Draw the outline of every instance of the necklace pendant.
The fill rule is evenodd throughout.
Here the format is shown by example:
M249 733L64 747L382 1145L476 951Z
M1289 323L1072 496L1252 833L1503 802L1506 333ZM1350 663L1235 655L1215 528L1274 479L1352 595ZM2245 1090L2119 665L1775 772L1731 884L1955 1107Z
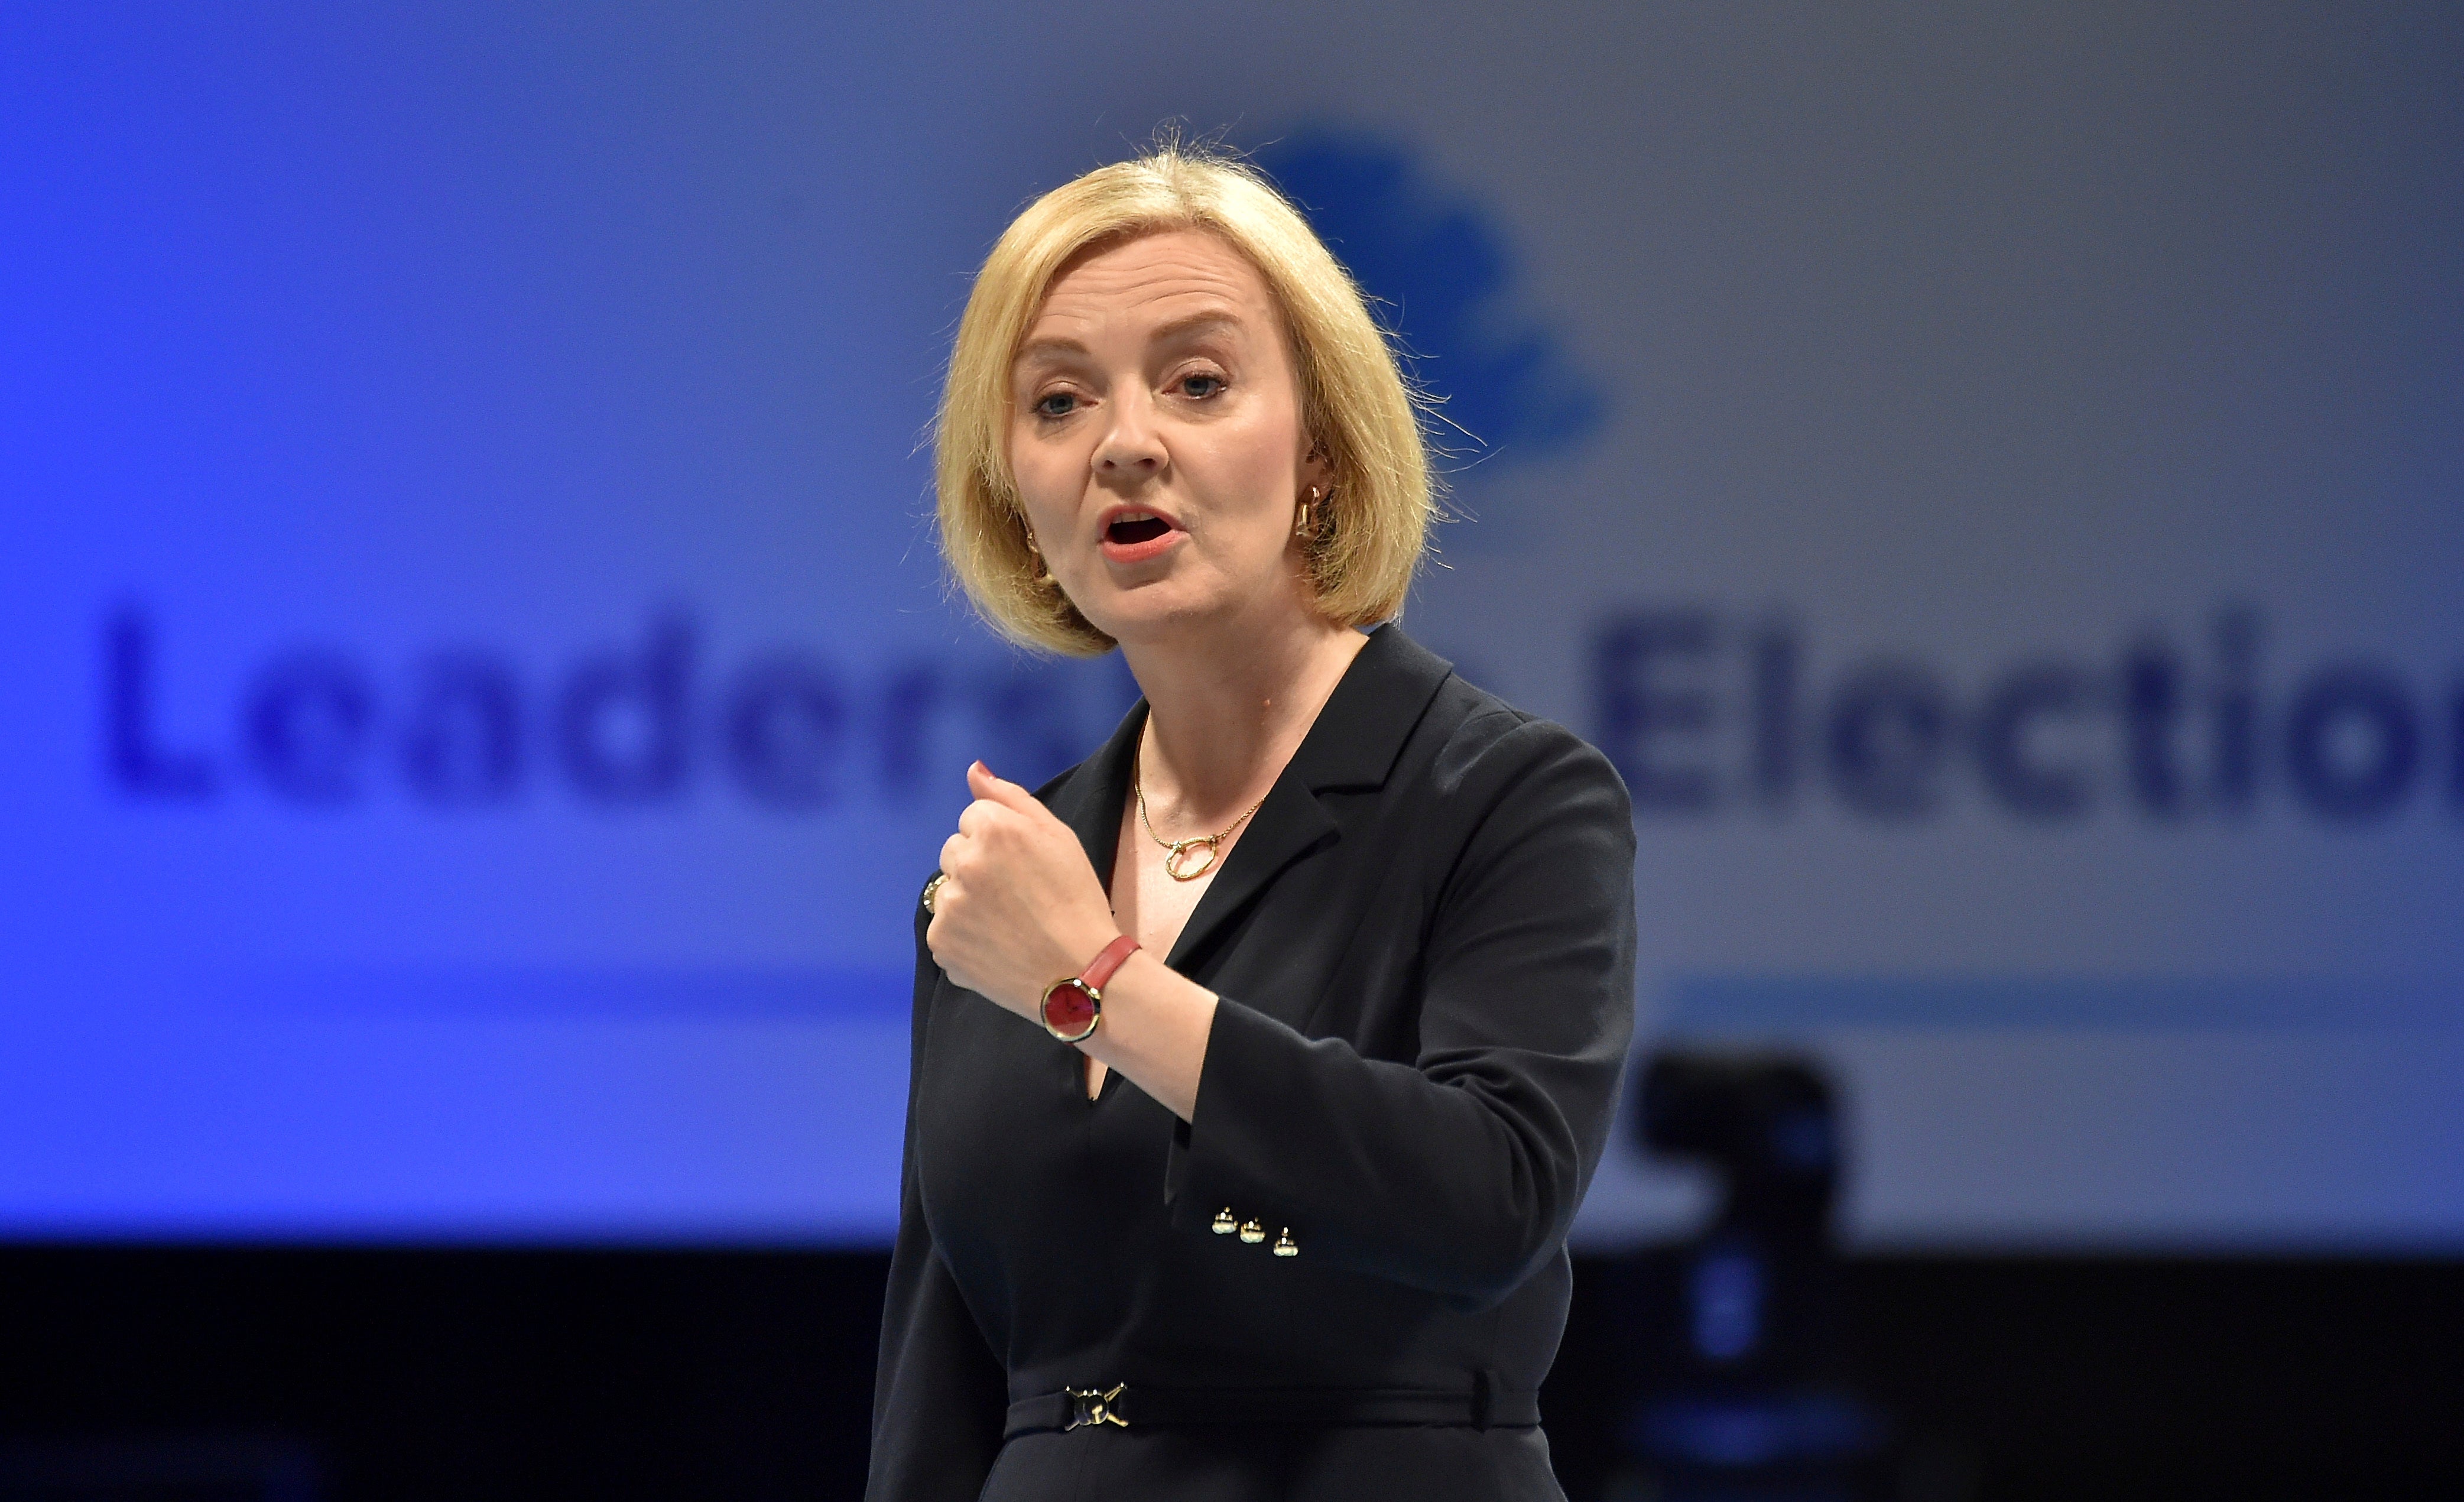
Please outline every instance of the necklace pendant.
M1172 842L1164 865L1168 875L1178 882L1194 880L1206 873L1217 861L1219 836L1203 836ZM1184 861L1192 857L1192 852L1202 850L1204 857L1194 866L1184 869Z

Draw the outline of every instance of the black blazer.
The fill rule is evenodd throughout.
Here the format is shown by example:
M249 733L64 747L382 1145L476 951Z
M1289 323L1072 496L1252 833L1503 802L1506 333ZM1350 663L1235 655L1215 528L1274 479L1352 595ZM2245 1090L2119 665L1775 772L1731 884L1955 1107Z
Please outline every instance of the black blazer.
M1090 1103L1076 1050L943 977L924 945L921 905L900 1227L885 1306L868 1497L885 1502L1120 1496L1187 1499L1558 1498L1531 1402L1563 1333L1571 1274L1563 1239L1603 1148L1633 1021L1635 843L1627 792L1604 757L1563 728L1510 708L1388 625L1366 642L1188 921L1166 962L1220 995L1192 1124L1183 1124L1114 1071ZM1031 1428L1039 1396L1123 1383L1132 1394L1268 1389L1408 1389L1455 1399L1478 1390L1495 1422L1331 1426L1142 1424ZM1108 886L1144 703L1096 754L1037 793L1076 832ZM1215 1230L1221 1213L1259 1226L1260 1241Z

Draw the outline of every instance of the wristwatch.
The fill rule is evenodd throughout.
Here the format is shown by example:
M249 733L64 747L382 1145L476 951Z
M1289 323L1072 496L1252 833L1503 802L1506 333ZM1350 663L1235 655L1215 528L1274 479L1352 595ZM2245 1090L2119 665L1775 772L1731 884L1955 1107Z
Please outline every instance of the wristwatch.
M1122 935L1104 947L1078 976L1054 981L1043 993L1041 1012L1045 1027L1057 1040L1070 1044L1081 1043L1094 1033L1101 1020L1102 988L1139 944L1133 937Z

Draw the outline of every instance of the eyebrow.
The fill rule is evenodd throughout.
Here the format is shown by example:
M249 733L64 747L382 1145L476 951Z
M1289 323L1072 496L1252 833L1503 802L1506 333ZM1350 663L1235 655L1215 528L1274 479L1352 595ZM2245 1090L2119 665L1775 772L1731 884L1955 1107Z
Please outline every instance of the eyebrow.
M1150 342L1164 342L1216 328L1240 326L1241 320L1238 314L1228 310L1203 310L1171 320L1153 331ZM1049 336L1029 341L1021 347L1013 364L1024 364L1033 359L1059 354L1088 355L1089 351L1082 342L1064 336Z

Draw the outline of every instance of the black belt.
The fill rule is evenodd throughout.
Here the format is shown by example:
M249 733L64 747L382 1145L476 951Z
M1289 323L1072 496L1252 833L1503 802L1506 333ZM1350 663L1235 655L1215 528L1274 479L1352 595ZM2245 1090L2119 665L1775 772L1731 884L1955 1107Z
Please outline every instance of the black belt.
M1116 1384L1108 1388L1068 1388L1014 1402L1007 1410L1004 1439L1040 1431L1066 1431L1080 1428L1239 1425L1310 1426L1452 1425L1478 1428L1537 1425L1540 1421L1536 1392L1502 1388L1492 1372L1481 1371L1466 1387L1453 1390L1342 1388L1163 1388Z

